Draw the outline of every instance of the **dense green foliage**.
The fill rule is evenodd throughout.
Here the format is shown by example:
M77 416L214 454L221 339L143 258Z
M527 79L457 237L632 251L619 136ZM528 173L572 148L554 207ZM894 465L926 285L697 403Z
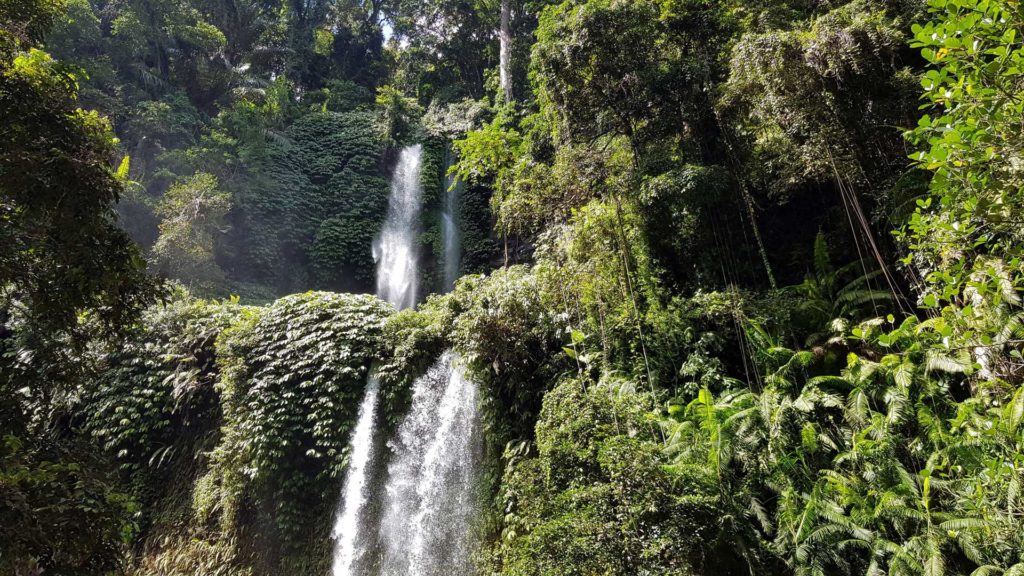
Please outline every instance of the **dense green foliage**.
M486 453L478 572L493 575L993 575L1024 574L1024 327L1021 230L1024 13L1016 0L839 0L827 3L667 0L468 1L18 0L0 4L0 194L0 572L19 574L323 574L330 564L330 531L359 403L371 369L382 383L380 446L409 410L411 384L447 349L454 350L480 392ZM307 290L372 291L375 266L370 248L387 211L388 178L401 146L422 143L421 293L444 292L442 215L451 197L463 254L455 287L398 313L374 297ZM181 282L158 304L149 271Z
M82 102L113 118L126 177L136 181L118 207L122 224L150 255L154 272L181 281L200 293L224 296L237 292L252 301L312 288L362 292L373 288L370 245L386 214L386 183L397 147L424 137L418 121L426 104L387 84L400 59L396 46L382 43L382 17L401 20L413 6L376 2L258 2L247 0L204 2L197 0L110 2L98 0L71 0L55 16L45 45L61 61L76 68ZM208 175L217 178L219 194L203 223L166 213L172 198ZM471 212L471 228L489 225L487 213ZM427 184L432 192L443 186L440 173ZM424 213L425 229L435 222L438 213ZM476 270L491 257L487 253L473 265ZM435 247L425 239L427 254ZM424 280L433 278L428 266Z
M15 301L31 321L40 323L41 330L62 330L74 325L77 312L92 311L108 328L123 323L134 306L145 299L147 282L142 273L138 253L114 222L113 209L123 186L107 162L114 152L111 127L104 118L76 107L78 85L72 70L38 49L18 53L13 48L14 40L6 32L0 38L0 84L0 114L5 126L0 152L0 190L3 194L0 278L5 303Z
M333 511L340 474L346 466L348 435L371 363L386 355L382 331L391 310L376 298L313 293L285 298L265 308L244 308L233 302L205 302L179 292L169 303L146 312L143 331L133 335L131 346L107 355L106 367L86 388L87 393L77 408L85 422L84 430L118 461L137 501L145 506L140 518L147 534L141 569L184 574L199 565L205 570L242 569L309 571L326 560L324 521Z
M622 382L587 383L571 380L562 383L546 395L537 430L537 455L511 453L502 492L507 509L499 553L505 574L682 574L703 568L725 574L733 554L726 545L712 557L703 558L699 546L714 539L718 508L712 477L701 471L686 476L669 474L654 423L644 415L651 408L637 392L622 388Z
M380 333L389 308L376 298L319 294L287 297L266 308L252 312L220 337L218 351L223 377L219 384L225 420L223 440L213 454L215 479L204 480L219 486L224 527L231 528L249 505L256 517L247 520L246 546L268 558L300 552L294 560L300 563L318 560L308 556L308 548L322 540L323 535L310 528L309 519L329 517L344 466L348 436L372 359L379 357L383 348ZM310 543L311 534L321 536Z

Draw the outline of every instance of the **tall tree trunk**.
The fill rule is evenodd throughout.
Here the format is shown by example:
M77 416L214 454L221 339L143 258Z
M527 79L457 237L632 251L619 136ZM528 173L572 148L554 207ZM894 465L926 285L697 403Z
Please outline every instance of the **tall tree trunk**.
M500 88L502 97L504 102L511 102L513 98L512 82L510 68L512 36L511 31L511 0L501 0L501 9L499 39L500 43L499 56Z

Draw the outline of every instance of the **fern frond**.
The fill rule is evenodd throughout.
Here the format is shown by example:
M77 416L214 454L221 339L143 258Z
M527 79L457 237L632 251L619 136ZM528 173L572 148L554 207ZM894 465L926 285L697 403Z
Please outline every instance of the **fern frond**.
M926 368L928 372L943 372L951 374L963 374L971 370L972 364L969 358L959 357L952 357L940 351L933 351L926 353Z
M1024 576L1024 562L1016 564L1012 566L1004 572L1004 576Z
M884 302L892 301L893 297L891 292L880 290L874 290L862 289L860 290L851 290L840 294L837 298L837 303L844 304L850 306L858 306L869 303Z
M849 391L853 387L851 383L844 378L837 376L817 376L808 380L807 385L810 386L844 392Z
M1006 320L998 336L998 342L1006 342L1013 339L1024 339L1024 313L1013 314L1008 320Z
M826 239L823 233L819 231L815 238L814 247L814 262L815 274L819 277L825 277L832 274L833 268Z

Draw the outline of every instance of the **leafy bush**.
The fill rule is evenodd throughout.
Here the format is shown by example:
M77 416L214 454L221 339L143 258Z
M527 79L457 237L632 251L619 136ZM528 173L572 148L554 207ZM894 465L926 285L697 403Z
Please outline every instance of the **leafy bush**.
M509 576L613 574L681 574L702 573L701 542L712 537L718 521L717 494L709 477L696 474L681 482L666 472L656 428L647 417L648 401L622 384L614 385L566 380L548 393L537 424L537 455L505 454L509 459L502 488L505 528L492 557Z
M567 367L568 358L560 353L561 343L553 316L541 300L540 286L535 276L525 267L516 266L494 272L489 276L468 276L459 281L453 296L462 306L454 322L452 336L457 351L462 354L470 374L476 382L490 391L487 410L492 425L510 425L510 431L492 430L494 439L528 437L540 405L541 398L555 376Z
M50 573L89 576L104 576L119 568L125 558L128 546L137 529L133 516L137 509L131 497L121 489L115 476L107 472L109 465L85 442L48 442L24 441L13 435L0 436L0 572L13 575Z
M893 130L882 131L875 127L909 123L914 80L895 56L906 43L899 14L890 14L866 0L857 0L802 23L799 28L746 33L731 49L730 75L723 98L723 108L735 117L739 133L747 135L755 163L755 172L763 173L763 186L779 195L797 192L809 182L828 182L838 178L861 184L877 182L881 174L889 174L893 162L902 162L902 144Z

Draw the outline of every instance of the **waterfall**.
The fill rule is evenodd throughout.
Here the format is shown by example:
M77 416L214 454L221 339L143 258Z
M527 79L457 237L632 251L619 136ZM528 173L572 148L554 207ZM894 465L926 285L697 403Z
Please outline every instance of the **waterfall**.
M419 233L419 221L422 190L420 176L422 145L407 146L401 151L392 182L387 218L380 234L373 244L373 256L378 265L377 276L377 293L379 297L393 304L400 310L414 306L417 299L418 272L417 267L418 254L415 246Z
M384 513L379 534L382 556L381 573L411 576L432 576L470 574L475 546L471 528L476 512L476 482L482 456L479 415L477 409L476 387L467 380L452 353L445 353L438 362L414 383L411 411L399 428L397 438L388 444L393 453L384 494Z
M400 309L414 307L417 297L417 257L415 246L419 229L418 224L421 197L420 170L422 146L416 145L402 149L393 179L387 218L380 234L372 248L378 266L377 295ZM333 576L355 576L372 538L373 528L367 528L368 479L370 475L376 406L379 393L379 381L371 374L359 411L357 423L350 442L350 460L343 486L341 503L332 533L335 542L332 569Z
M367 483L368 471L372 458L372 448L376 406L379 393L379 380L371 375L365 395L359 409L357 425L352 435L349 466L342 493L342 503L332 533L335 543L332 572L333 576L353 576L362 555L363 548L356 548L363 544L359 539L366 532L362 524L366 521L364 509L367 501Z
M513 99L511 71L510 70L512 45L513 38L511 28L511 0L501 0L500 7L499 52L499 81L503 102L508 103Z
M381 385L371 374L351 442L349 466L343 486L342 500L332 535L335 541L332 576L461 576L473 573L473 555L477 546L472 527L478 511L476 495L483 452L476 386L466 379L456 357L448 351L413 385L411 409L388 444L391 454L382 491L370 487L374 459L375 415ZM414 306L417 298L417 255L414 247L419 230L421 145L403 148L394 176L387 220L372 249L378 265L378 295L401 309ZM458 184L448 183L452 190L446 200L443 224L445 247L445 281L450 287L458 273L459 243L454 217ZM371 499L382 497L381 506L371 506Z
M462 179L447 174L447 169L451 167L454 160L452 152L449 148L446 152L446 172L443 192L445 201L441 217L441 225L443 244L443 290L447 292L451 290L459 276L461 260L461 240L457 224L458 204L463 186Z

